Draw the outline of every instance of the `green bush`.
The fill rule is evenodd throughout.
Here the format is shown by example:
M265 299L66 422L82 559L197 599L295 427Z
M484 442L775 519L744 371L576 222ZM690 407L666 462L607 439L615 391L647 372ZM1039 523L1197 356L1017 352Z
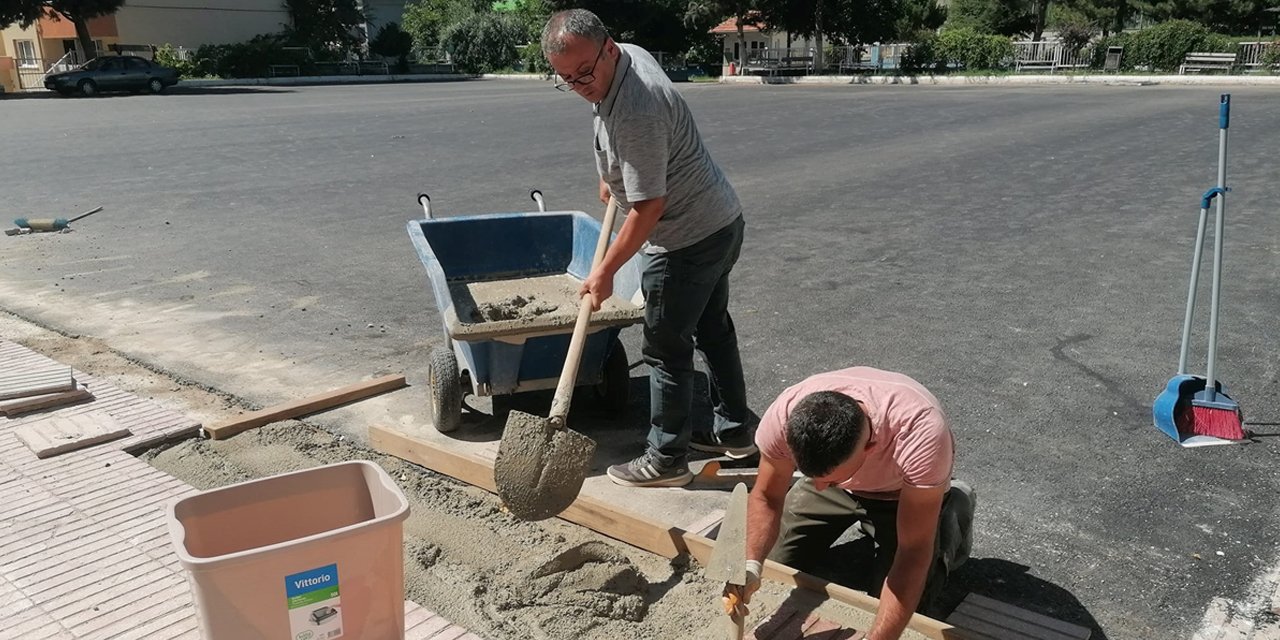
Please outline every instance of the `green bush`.
M1101 38L1095 44L1092 51L1093 55L1091 63L1091 67L1095 69L1103 69L1105 65L1106 54L1108 47L1123 47L1125 50L1121 58L1121 71L1132 70L1134 64L1130 46L1133 34L1127 33L1120 33Z
M937 51L942 62L958 65L967 70L991 70L1003 68L1014 56L1014 47L1009 37L981 34L971 29L964 28L943 31L937 38Z
M1057 27L1058 37L1068 52L1073 53L1081 51L1093 38L1096 30L1089 24L1082 22L1064 22Z
M203 45L196 51L193 61L195 74L201 76L217 76L227 78L267 77L269 70L269 66L275 64L294 64L303 69L311 62L306 52L295 49L285 49L286 45L283 36L276 34L262 34L242 43L214 45Z
M919 38L909 46L902 56L900 65L903 72L909 74L932 73L940 73L946 70L946 59L940 56L938 48L938 37L934 34L927 34Z
M540 41L534 41L524 47L521 51L521 59L525 73L534 73L549 76L552 70L542 50Z
M1121 70L1128 71L1137 66L1146 67L1153 71L1175 71L1180 67L1189 52L1205 52L1240 53L1239 43L1257 39L1237 38L1214 33L1202 25L1184 20L1175 20L1156 25L1135 33L1116 34L1100 39L1094 49L1092 64L1093 68L1103 68L1107 47L1120 46L1124 47Z
M1203 50L1210 45L1223 45L1223 40L1213 41L1212 34L1206 26L1186 20L1172 20L1143 30L1131 36L1131 45L1126 50L1126 57L1130 57L1133 64L1147 66L1154 70L1165 71L1176 70L1183 62L1187 53Z
M444 30L441 40L442 46L448 51L455 66L463 72L477 74L490 72L512 66L521 57L518 48L526 36L523 26L510 16L499 14L475 14Z
M165 44L155 50L154 60L156 63L176 70L181 78L189 78L200 77L194 56L184 59L180 58L176 48L170 44Z
M1262 54L1260 60L1264 70L1273 73L1280 69L1280 40L1267 45Z
M397 63L397 70L403 72L407 70L408 64L408 57L414 46L413 37L401 29L398 24L392 22L383 26L369 45L371 52L384 58L395 59Z

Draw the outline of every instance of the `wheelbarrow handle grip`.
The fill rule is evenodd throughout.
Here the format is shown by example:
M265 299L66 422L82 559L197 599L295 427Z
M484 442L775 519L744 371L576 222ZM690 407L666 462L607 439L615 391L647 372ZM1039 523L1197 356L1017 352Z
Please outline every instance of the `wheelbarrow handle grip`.
M428 194L424 193L419 193L416 200L423 209L425 218L428 219L432 219L431 206L431 200Z
M549 414L549 419L559 426L563 426L570 407L590 317L594 303L594 295L588 294L581 299L579 312L566 356L565 365L560 377ZM592 264L592 271L602 263L610 240L618 206L616 199L611 197L604 216Z

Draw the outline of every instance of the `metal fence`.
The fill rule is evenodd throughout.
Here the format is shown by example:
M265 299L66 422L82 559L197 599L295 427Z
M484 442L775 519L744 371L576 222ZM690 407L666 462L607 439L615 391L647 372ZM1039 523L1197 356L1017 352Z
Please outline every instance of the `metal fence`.
M1093 48L1091 44L1074 50L1059 40L1041 40L1039 41L1014 41L1014 57L1013 66L1015 71L1048 71L1052 73L1062 70L1075 70L1089 67L1093 58Z
M44 80L47 75L73 69L81 63L79 54L74 50L66 53L56 61L51 64L47 64L40 58L17 58L16 63L18 74L19 88L27 91L44 89Z

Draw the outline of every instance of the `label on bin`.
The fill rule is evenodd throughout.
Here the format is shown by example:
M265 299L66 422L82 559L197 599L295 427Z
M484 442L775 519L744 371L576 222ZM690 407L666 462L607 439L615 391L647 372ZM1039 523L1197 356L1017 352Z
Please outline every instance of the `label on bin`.
M288 611L292 640L332 640L343 636L338 574L336 563L288 576L285 579Z

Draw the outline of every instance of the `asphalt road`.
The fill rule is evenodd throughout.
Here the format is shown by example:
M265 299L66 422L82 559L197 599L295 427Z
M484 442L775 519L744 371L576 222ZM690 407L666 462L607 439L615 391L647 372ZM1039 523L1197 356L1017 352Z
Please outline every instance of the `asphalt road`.
M1275 563L1280 535L1278 437L1247 446L1183 450L1151 427L1150 404L1174 370L1198 198L1215 178L1218 89L1152 87L687 87L684 91L710 147L737 187L747 209L747 243L732 284L751 401L760 412L781 389L813 373L859 363L907 372L935 391L953 418L959 445L957 473L980 494L974 559L953 577L952 601L971 590L1095 628L1095 638L1189 638L1214 596L1247 603L1253 580ZM105 205L70 234L0 238L0 308L70 332L96 335L144 363L249 399L272 399L263 389L322 389L379 371L407 371L420 382L427 353L442 335L423 271L403 229L424 189L442 214L528 210L528 189L541 188L552 207L599 212L589 145L590 108L579 99L530 80L459 83L213 91L88 99L20 99L0 101L0 216L56 216ZM1234 89L1220 371L1258 432L1280 435L1276 283L1280 268L1280 218L1274 212L1280 105L1272 90ZM626 339L635 359L637 331Z

